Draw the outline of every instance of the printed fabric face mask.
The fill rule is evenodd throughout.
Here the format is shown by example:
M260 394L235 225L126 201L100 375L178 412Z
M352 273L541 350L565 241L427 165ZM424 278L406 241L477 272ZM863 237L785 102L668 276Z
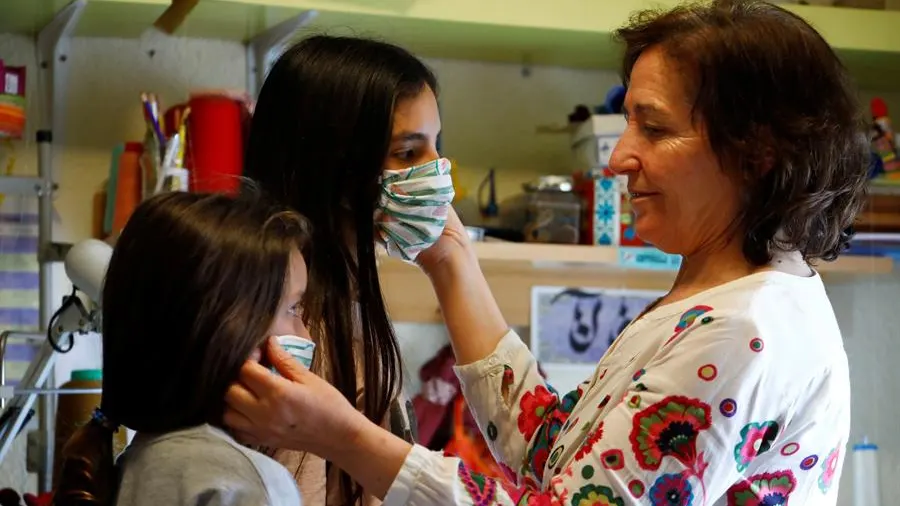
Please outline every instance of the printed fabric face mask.
M384 245L389 255L412 263L420 253L435 243L441 235L446 224L449 207L454 197L454 190L450 174L451 166L449 159L440 158L425 164L397 171L386 170L383 175L380 205L375 217L380 242Z

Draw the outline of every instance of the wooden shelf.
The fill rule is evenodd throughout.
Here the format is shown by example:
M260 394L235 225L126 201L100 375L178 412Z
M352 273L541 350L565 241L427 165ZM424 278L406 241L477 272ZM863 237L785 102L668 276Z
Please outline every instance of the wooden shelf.
M633 11L647 7L676 5L678 0L625 0L618 2L587 0L518 0L514 2L503 0L202 0L177 33L189 37L245 41L269 27L312 8L320 13L305 33L321 32L370 36L398 43L422 56L472 60L553 65L567 67L618 70L620 50L609 37L614 29L622 25ZM789 5L787 7L812 23L839 53L863 89L896 90L900 85L900 12L833 7ZM81 36L116 37L139 37L166 8L170 0L89 0L75 35ZM37 33L68 0L2 0L0 11L0 32Z
M483 242L475 245L484 273L507 321L514 326L529 326L531 291L532 286L624 288L640 290L667 290L674 279L674 272L624 269L617 266L618 248L610 247ZM442 318L429 281L417 267L384 257L381 261L379 270L384 294L391 318L397 322L442 323ZM826 281L848 276L879 276L893 272L893 261L887 258L856 256L845 256L832 263L824 263L817 268Z

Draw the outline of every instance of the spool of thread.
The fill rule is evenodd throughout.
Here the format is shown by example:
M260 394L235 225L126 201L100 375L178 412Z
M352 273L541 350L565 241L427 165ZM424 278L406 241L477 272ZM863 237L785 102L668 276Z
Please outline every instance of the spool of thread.
M877 445L870 443L865 436L861 443L854 445L853 451L854 506L881 506L880 490L879 485L878 452Z
M101 399L101 394L64 394L59 396L58 401L56 418L54 464L53 478L55 489L61 469L63 452L66 443L79 428L90 421L94 409L100 405ZM102 371L98 369L90 369L86 370L76 370L71 373L71 379L59 387L63 389L87 389L102 388ZM113 444L113 449L115 456L122 452L127 444L126 432L124 428L115 433Z
M239 187L243 161L243 105L232 97L216 94L193 95L188 103L191 112L188 121L188 139L186 157L186 165L190 170L191 192L212 192L235 193Z
M120 155L116 177L115 207L113 216L112 233L117 233L121 231L132 213L142 200L142 179L140 163L140 158L144 146L138 142L128 142Z

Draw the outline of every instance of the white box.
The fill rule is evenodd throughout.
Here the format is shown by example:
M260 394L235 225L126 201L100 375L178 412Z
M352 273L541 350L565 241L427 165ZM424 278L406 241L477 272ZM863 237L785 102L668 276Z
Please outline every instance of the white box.
M571 145L575 163L574 172L585 172L595 168L600 168L608 166L610 156L616 144L623 133L627 123L623 115L619 114L609 114L605 115L592 115L590 119L580 123L572 136Z

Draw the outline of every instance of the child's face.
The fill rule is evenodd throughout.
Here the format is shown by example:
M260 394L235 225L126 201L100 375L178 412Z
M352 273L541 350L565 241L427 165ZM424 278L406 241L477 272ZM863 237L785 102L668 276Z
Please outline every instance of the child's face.
M307 267L303 258L299 251L295 250L291 256L289 268L284 291L274 318L265 336L293 335L312 340L308 330L303 322L301 301L307 287ZM249 359L259 361L261 354L261 350L256 348Z

